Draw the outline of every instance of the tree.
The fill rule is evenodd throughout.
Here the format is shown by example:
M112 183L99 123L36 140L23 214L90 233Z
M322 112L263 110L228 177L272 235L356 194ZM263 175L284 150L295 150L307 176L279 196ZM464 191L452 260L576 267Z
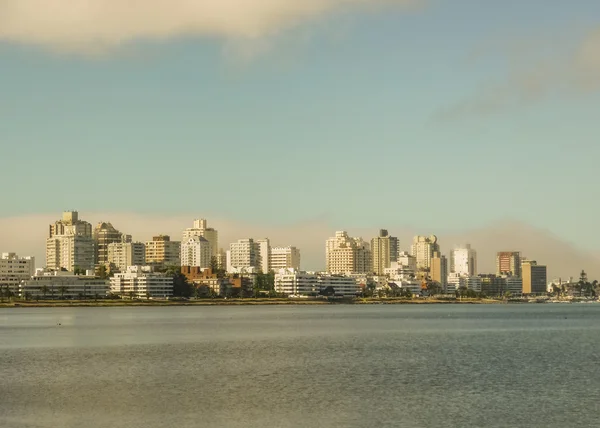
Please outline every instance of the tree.
M99 266L98 267L95 272L95 275L101 279L107 279L109 275L108 274L107 268L106 265L103 264Z
M581 297L584 291L587 287L587 276L586 272L582 269L580 276L580 278L577 284L576 283L576 288L579 293L579 297Z
M180 272L173 275L173 297L186 297L188 298L192 296L194 291L194 287L188 282L187 277Z
M44 299L46 299L47 294L49 290L49 287L45 285L44 285L40 287L40 291L42 294Z
M413 294L409 287L403 287L401 290L401 297L409 299L411 299L413 298Z
M442 291L442 287L440 283L435 281L429 281L427 284L427 289L428 293L430 296L434 296L441 293Z
M24 300L27 301L31 299L31 297L32 297L30 292L28 291L27 290L24 294Z
M64 299L64 295L68 290L68 288L67 287L63 285L64 286L60 286L58 289L61 295L61 299Z
M324 296L329 297L335 296L335 290L333 286L327 286L326 288L320 291L320 294Z

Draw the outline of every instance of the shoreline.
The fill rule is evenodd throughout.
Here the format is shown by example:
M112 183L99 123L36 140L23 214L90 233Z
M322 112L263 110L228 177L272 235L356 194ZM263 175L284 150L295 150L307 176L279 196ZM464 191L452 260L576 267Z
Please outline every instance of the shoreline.
M378 304L407 305L432 304L488 304L527 303L523 302L489 299L464 299L460 300L438 299L396 299L392 298L374 299L341 299L337 300L315 299L288 299L268 298L261 299L247 298L245 299L206 299L183 301L161 300L151 300L147 301L141 300L100 300L96 301L82 300L49 300L0 302L0 308L29 308L68 307L155 307L178 306L261 306L284 305L304 306L309 305L373 305Z

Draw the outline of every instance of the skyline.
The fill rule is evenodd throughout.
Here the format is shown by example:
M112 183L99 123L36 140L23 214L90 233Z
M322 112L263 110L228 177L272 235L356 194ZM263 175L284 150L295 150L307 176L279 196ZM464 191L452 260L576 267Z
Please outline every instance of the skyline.
M548 265L551 277L554 262L520 249L529 244L513 230L527 229L539 240L556 239L590 262L571 270L600 271L600 232L594 215L600 208L597 186L598 128L600 93L600 2L579 2L575 5L556 0L496 3L467 0L313 0L297 3L282 0L208 1L194 7L188 2L150 0L134 14L129 3L91 1L76 10L65 0L51 4L40 0L0 0L0 148L0 179L7 184L0 207L0 250L36 255L40 242L13 236L16 225L31 219L36 225L73 206L89 219L111 221L121 230L145 218L149 223L133 235L141 240L161 232L160 223L203 216L231 231L230 242L257 232L303 249L303 258L318 270L320 259L322 234L345 230L368 239L383 227L401 237L401 246L406 249L410 235L439 234L444 254L473 234L495 234L506 229L515 235L516 245L482 251L518 250ZM295 244L295 228L308 245ZM307 233L311 224L320 232Z

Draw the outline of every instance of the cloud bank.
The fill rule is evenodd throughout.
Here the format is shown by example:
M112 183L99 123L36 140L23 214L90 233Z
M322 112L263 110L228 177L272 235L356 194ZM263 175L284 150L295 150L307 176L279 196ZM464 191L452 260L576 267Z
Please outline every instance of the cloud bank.
M255 39L270 35L303 22L343 9L380 7L384 6L413 7L425 0L115 0L0 0L0 40L37 45L56 50L87 54L108 51L135 40L162 40L179 37L194 36L204 36L228 39Z
M450 120L473 115L483 115L495 113L518 106L538 102L555 93L565 95L577 96L600 90L600 26L586 33L584 38L566 52L559 53L552 49L554 41L550 39L534 44L528 50L519 45L508 49L504 54L508 63L508 73L495 80L490 80L478 87L476 91L462 100L439 111L435 119ZM530 45L523 41L524 46Z

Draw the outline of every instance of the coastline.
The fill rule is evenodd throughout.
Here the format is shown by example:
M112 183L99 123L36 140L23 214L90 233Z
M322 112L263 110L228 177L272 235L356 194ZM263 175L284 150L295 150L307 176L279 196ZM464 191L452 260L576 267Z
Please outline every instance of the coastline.
M164 300L100 300L96 301L84 300L56 300L22 301L0 302L0 308L29 308L68 307L154 307L177 306L215 306L290 305L298 306L315 305L363 305L386 304L402 305L429 304L507 304L506 300L484 299L464 299L460 300L442 299L402 299L396 298L366 299L338 299L334 300L318 299L292 299L270 298L258 299L247 298L243 299L205 299L184 301Z

